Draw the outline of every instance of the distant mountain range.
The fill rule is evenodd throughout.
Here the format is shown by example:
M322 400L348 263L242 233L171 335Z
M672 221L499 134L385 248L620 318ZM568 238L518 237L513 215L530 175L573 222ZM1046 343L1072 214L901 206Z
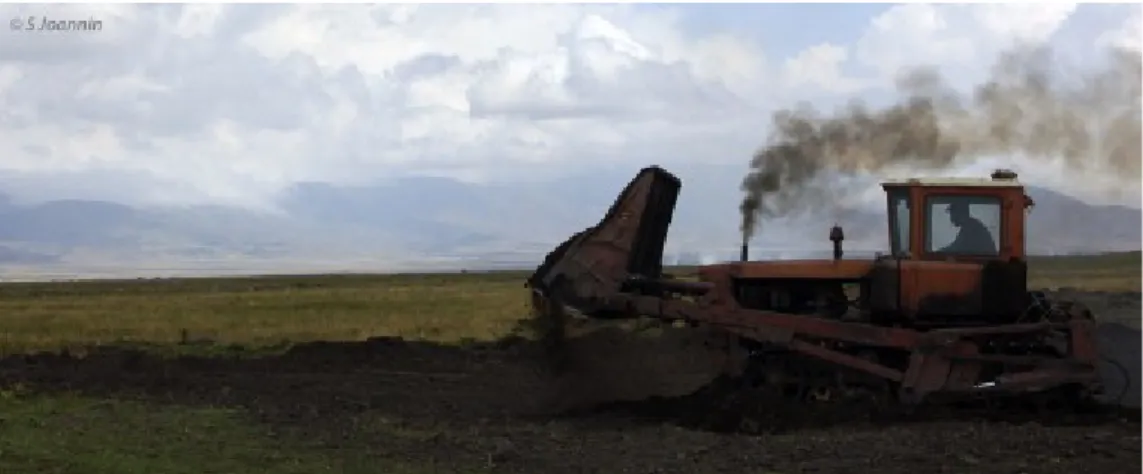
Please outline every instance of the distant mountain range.
M160 207L138 208L112 202L87 200L63 200L20 205L0 193L0 275L48 270L66 273L92 267L116 269L123 273L154 273L154 269L224 269L239 272L330 270L382 271L426 266L465 267L530 265L571 233L595 224L637 168L619 166L540 183L479 185L441 178L407 178L370 186L344 187L321 183L301 183L285 191L279 202L281 213L266 213L219 206ZM667 259L683 263L735 258L738 242L740 169L693 165L669 168L685 181L670 233ZM1030 187L1028 193L1037 203L1030 217L1028 242L1031 253L1048 254L1140 249L1141 211L1135 207L1091 205L1049 189ZM780 257L827 251L829 221L812 215L768 223L764 234L752 242L753 255ZM885 243L885 218L880 208L853 207L838 220L846 228L848 248L879 251Z

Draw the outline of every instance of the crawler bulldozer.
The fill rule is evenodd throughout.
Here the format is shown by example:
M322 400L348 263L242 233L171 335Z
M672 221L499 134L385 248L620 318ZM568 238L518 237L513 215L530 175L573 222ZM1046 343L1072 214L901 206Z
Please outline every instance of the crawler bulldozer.
M1138 400L1122 400L1125 384L1133 383L1124 363L1103 368L1095 315L1079 303L1052 300L1027 286L1025 218L1034 204L1012 171L1000 170L985 178L907 179L883 183L888 217L888 250L870 259L844 259L844 229L835 225L822 235L830 240L834 257L816 260L750 261L747 243L742 244L740 260L698 267L696 279L665 275L661 257L682 182L660 167L647 167L630 182L598 224L572 236L551 252L528 280L533 308L558 372L590 375L570 378L562 393L580 392L568 407L692 394L719 378L808 403L827 403L863 397L889 401L895 406L917 406L969 399L979 400L1036 396L1070 405L1099 401L1138 406ZM976 229L976 243L951 238ZM1109 370L1117 379L1108 387Z

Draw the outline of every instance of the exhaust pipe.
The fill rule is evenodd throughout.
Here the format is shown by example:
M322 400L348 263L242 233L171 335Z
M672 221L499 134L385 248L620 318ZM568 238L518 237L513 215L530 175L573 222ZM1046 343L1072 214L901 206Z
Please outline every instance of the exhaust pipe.
M744 239L741 245L740 254L740 262L747 262L749 258L749 247L748 242Z
M844 254L842 244L843 239L844 241L844 233L842 227L836 224L830 230L829 238L833 245L833 260L840 260Z

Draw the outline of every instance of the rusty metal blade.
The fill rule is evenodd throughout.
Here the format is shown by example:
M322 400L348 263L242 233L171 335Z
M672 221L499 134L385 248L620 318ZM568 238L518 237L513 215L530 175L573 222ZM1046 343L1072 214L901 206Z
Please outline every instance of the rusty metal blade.
M722 374L737 374L746 356L745 352L732 342L731 335L716 329L676 327L658 322L648 327L632 327L631 323L581 322L581 326L567 331L562 346L563 369L558 376L550 403L552 411L578 410L613 402L638 401L658 397L668 398L689 395L708 385Z

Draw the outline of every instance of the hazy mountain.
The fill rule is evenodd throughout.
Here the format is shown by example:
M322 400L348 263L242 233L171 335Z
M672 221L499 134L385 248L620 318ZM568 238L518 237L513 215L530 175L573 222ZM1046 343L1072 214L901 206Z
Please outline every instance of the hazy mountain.
M238 269L250 261L260 261L264 272L286 262L311 262L359 269L358 263L374 260L427 261L436 258L453 258L451 266L476 267L495 264L528 265L571 233L595 224L638 168L617 166L544 182L489 185L470 184L443 178L407 178L367 186L343 187L320 183L300 183L284 192L279 202L282 213L276 214L216 206L137 208L106 201L64 200L19 205L0 193L0 264L23 267L80 265L96 259L129 268L169 261L169 266L187 268L225 260ZM740 169L723 166L667 166L685 181L669 237L667 259L688 262L735 258L738 247L738 210ZM1066 253L1140 248L1141 210L1122 206L1094 206L1048 189L1031 187L1028 192L1037 204L1029 218L1029 247L1033 253ZM839 206L848 210L831 216L803 216L764 223L763 232L751 242L756 256L782 256L829 252L828 229L836 221L846 227L847 247L855 252L881 250L886 240L883 204L866 202Z
M1027 222L1028 247L1030 253L1045 254L1090 252L1094 250L1115 251L1140 249L1142 220L1140 209L1116 205L1092 206L1072 197L1043 188L1030 187L1026 192L1035 202Z

